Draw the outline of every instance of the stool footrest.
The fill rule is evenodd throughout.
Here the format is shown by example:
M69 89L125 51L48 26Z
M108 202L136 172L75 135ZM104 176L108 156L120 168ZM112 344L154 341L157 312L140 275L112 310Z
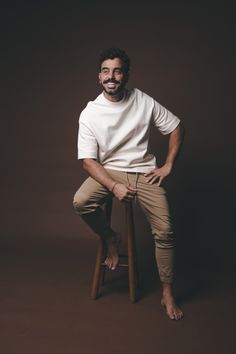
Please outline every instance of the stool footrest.
M128 264L124 263L120 263L116 266L119 267L128 267ZM106 266L106 265L103 261L101 264L101 266L107 267Z

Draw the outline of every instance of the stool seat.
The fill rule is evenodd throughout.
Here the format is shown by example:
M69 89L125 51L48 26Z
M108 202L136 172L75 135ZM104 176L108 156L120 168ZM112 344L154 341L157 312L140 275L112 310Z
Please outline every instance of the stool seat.
M127 255L119 255L121 259L123 258L127 258L127 262L120 261L117 267L117 269L120 267L127 267L128 271L129 295L130 301L134 304L137 300L138 274L137 263L137 259L135 239L135 231L134 224L133 209L132 202L125 202L125 226L127 241ZM104 278L106 270L108 269L104 262L105 246L104 242L99 236L99 241L95 263L95 267L92 284L91 297L94 300L98 298L100 290L104 282ZM105 213L109 222L111 222L112 206L112 197L105 205Z

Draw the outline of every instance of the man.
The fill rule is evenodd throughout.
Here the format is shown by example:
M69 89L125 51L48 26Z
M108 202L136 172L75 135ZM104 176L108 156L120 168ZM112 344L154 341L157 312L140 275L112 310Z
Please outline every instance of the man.
M83 166L90 176L82 185L74 197L74 208L81 215L83 219L107 244L107 256L105 263L109 269L115 270L119 261L118 251L119 237L108 223L100 207L112 193L120 202L131 202L135 197L144 212L150 224L155 243L155 254L160 277L163 287L163 294L161 303L165 308L169 318L177 320L183 317L183 313L175 302L172 289L174 261L174 243L165 191L161 184L164 178L170 174L183 139L183 127L178 118L151 97L137 89L128 90L126 86L129 76L130 60L124 50L117 48L111 48L100 54L99 65L99 82L104 90L94 101L90 101L80 116L78 142L78 158L83 160ZM161 133L169 136L169 142L166 160L163 166L157 168L155 156L149 151L149 138L150 128L155 125Z

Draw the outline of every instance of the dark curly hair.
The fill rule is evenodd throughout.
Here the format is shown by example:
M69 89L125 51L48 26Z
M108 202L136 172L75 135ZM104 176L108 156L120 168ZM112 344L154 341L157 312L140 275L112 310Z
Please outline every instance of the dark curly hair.
M120 59L122 63L122 67L124 72L127 73L129 72L130 64L130 60L128 56L124 50L119 48L114 47L110 48L109 48L102 52L99 57L99 73L101 70L101 66L104 60L118 58Z

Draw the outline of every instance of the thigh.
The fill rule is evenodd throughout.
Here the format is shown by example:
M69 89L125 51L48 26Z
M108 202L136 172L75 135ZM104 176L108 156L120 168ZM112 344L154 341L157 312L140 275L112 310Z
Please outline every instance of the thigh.
M169 209L166 193L164 188L155 184L148 184L145 177L143 175L139 175L139 178L137 184L138 191L137 195L137 199L147 218L150 223L151 228L153 233L157 233L157 230L167 233L171 232L171 225Z
M98 206L104 203L108 197L111 193L101 184L95 180L91 177L88 177L80 187L77 191L74 196L74 204L81 206L85 204L95 204Z
M109 198L113 197L113 193L111 193L108 189L91 177L88 177L75 194L73 203L76 210L81 213L94 211L95 209L106 202ZM107 169L107 173L116 181L120 183L128 184L127 175L125 172Z
M121 183L127 186L129 183L128 176L127 178L127 173L123 171L114 170L110 169L106 169L107 172L114 180L115 181L119 183Z

